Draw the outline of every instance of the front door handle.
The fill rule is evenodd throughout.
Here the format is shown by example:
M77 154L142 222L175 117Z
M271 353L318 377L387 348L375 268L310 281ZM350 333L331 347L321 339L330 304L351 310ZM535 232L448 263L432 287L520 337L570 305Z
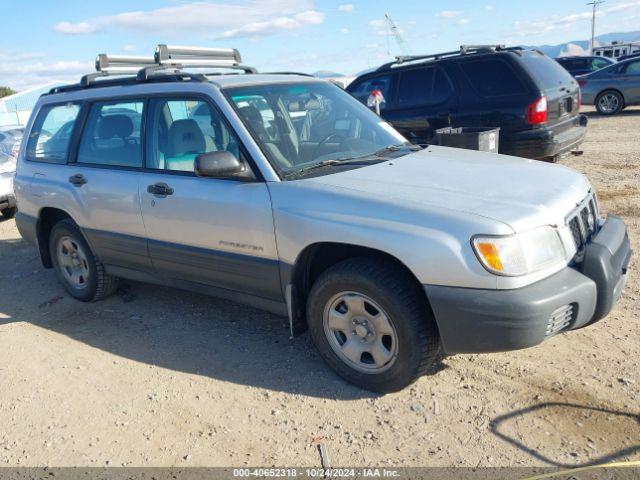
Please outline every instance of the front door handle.
M83 174L78 173L69 177L69 182L75 186L77 187L81 187L83 185L87 183L87 179L85 178Z
M174 189L168 186L166 183L160 182L161 183L156 183L152 185L149 185L147 189L148 193L158 196L162 196L165 197L174 193Z

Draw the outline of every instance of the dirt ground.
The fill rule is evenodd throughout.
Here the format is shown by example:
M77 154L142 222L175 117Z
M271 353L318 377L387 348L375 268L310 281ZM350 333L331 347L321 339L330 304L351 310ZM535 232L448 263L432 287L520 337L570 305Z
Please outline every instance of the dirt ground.
M321 466L318 451L310 442L322 434L332 465L429 466L585 465L596 461L640 459L640 286L638 274L632 269L624 297L609 317L592 327L555 337L537 347L511 353L449 356L438 371L397 394L377 396L348 385L325 366L314 349L308 335L290 341L285 319L225 301L151 285L130 283L107 301L83 305L67 296L51 271L42 268L34 248L21 240L13 221L0 221L0 466L244 466ZM630 109L611 119L591 114L584 156L562 162L589 175L599 194L604 211L625 217L636 252L640 233L640 109Z

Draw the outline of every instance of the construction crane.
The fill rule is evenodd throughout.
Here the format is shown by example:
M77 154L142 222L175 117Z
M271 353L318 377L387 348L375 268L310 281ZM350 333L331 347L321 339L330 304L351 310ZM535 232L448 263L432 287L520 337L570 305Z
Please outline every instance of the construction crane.
M385 13L385 19L390 32L393 36L399 48L401 55L406 56L411 54L411 50L408 44L400 32L394 21L388 13Z

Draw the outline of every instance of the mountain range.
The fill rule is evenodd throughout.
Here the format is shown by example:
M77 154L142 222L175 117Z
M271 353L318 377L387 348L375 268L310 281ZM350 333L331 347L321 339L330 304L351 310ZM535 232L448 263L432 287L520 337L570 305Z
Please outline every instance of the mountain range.
M535 48L540 50L549 56L556 57L566 55L588 55L590 40L576 40L560 44L554 45L522 46L525 48ZM630 32L616 32L599 35L595 37L596 42L596 46L609 44L614 41L623 42L627 42L640 41L640 31L634 31Z
M523 48L537 49L543 52L552 58L569 55L588 55L590 40L575 40L570 42L554 45L522 45ZM640 41L640 30L629 32L616 32L599 35L595 37L596 42L596 46L609 44L614 41L621 42L629 42ZM340 77L346 76L343 74L325 70L320 70L311 75L321 78ZM355 75L359 75L372 69L368 69Z

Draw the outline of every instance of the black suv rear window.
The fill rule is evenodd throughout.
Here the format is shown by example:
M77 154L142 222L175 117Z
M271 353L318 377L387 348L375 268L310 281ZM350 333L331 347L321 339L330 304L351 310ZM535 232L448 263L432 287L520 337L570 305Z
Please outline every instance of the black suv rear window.
M483 97L491 97L522 94L526 91L524 85L515 72L505 61L498 58L488 58L484 59L460 62L460 66L475 90Z
M541 89L545 90L567 84L573 82L573 78L567 70L550 57L534 52L531 53L523 52L521 59L525 67L534 78Z

